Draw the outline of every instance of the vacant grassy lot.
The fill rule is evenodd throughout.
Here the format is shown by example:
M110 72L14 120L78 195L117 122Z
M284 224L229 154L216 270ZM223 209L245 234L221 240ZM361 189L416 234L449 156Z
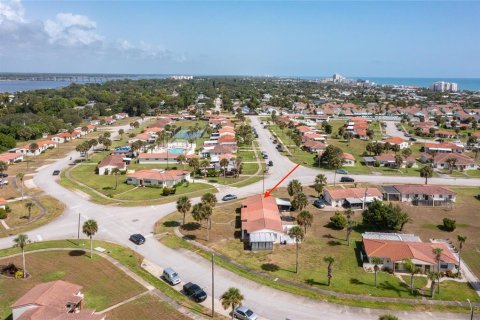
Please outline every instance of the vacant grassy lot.
M426 279L419 276L415 282L419 288L425 289L425 293L412 296L409 291L408 282L403 279L385 272L379 272L378 277L378 288L374 287L374 274L365 272L362 267L359 255L361 244L361 236L362 228L357 228L352 234L351 247L345 241L345 230L335 230L327 227L329 220L333 213L317 209L310 205L306 208L314 214L314 222L312 226L307 232L306 240L300 245L300 272L295 274L295 246L286 246L276 245L272 252L252 252L245 249L243 244L238 237L240 229L239 212L240 200L216 208L214 212L212 228L209 241L206 241L206 232L205 225L198 224L188 217L186 226L181 229L186 236L210 247L233 260L249 268L277 277L314 287L355 294L391 297L413 298L428 297L429 292L428 288L423 288L426 284ZM446 281L441 284L441 293L434 299L447 300L457 300L462 301L468 298L475 301L480 300L468 284ZM408 206L407 210L411 213L414 223L407 225L405 232L413 232L422 237L424 241L428 241L428 235L422 230L409 230L410 227L415 228L422 223L417 221L418 216L412 211L418 209L418 214L426 209ZM322 258L327 255L333 255L335 259L332 284L330 288L326 286L327 280L327 270ZM180 216L173 214L157 224L156 232L165 232L174 224L166 221L176 221ZM308 187L304 189L311 200L316 196L316 192ZM286 194L284 189L281 189L274 194L284 198ZM355 220L361 222L361 213L357 212ZM438 224L440 222L443 217L438 217ZM433 215L428 215L430 222ZM466 248L464 256L468 256Z
M28 254L26 257L27 269L32 275L28 280L19 280L0 277L0 314L3 320L10 314L10 305L37 284L60 279L78 284L83 286L82 291L85 295L86 307L95 309L99 311L133 296L145 290L141 285L127 276L108 261L98 256L94 256L94 259L90 260L87 255L78 254L74 251L53 251ZM11 263L21 266L21 256L0 260L0 265Z
M29 222L28 217L29 213L27 208L24 206L31 201L28 200L24 200L22 201L18 201L10 203L8 205L12 211L8 215L5 221L10 228L17 227ZM34 204L33 208L31 208L31 220L36 219L40 215L41 211L38 206Z
M178 319L183 320L191 319L182 314L153 294L147 294L133 301L114 309L107 313L107 319L116 320L126 320L135 319L150 320L157 319L174 320Z

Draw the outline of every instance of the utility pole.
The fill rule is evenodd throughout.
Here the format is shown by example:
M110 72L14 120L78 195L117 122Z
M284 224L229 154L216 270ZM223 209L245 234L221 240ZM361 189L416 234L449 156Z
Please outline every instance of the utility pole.
M469 304L471 310L470 315L470 320L473 320L474 312L473 306L472 305L469 299L467 299L467 301Z
M215 299L214 294L214 253L212 253L211 261L212 263L212 318L214 318L215 311L214 308L214 303Z
M368 187L366 187L365 190L363 205L362 209L364 210L365 208L366 203L366 199L368 191Z
M262 182L263 180L262 187L262 194L266 193L265 192L265 170L267 170L262 168Z
M81 215L82 214L78 213L78 225L77 236L78 244L79 246L80 231L80 223Z

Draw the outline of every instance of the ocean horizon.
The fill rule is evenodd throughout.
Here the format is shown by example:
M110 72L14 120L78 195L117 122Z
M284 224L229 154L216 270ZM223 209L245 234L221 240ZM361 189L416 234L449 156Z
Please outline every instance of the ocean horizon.
M372 83L380 85L405 86L410 86L428 88L432 85L431 84L438 81L453 82L458 83L458 90L476 91L480 91L480 78L452 78L430 77L426 78L420 77L361 77L354 76L350 77L346 76L347 79L367 80ZM72 83L89 83L84 81L78 81L74 82L68 81L26 80L0 80L0 93L10 92L11 93L22 91L30 91L40 89L54 89L64 87L69 85ZM284 78L311 80L319 80L329 78L326 76L284 76ZM152 79L152 75L142 75L135 75L135 79Z

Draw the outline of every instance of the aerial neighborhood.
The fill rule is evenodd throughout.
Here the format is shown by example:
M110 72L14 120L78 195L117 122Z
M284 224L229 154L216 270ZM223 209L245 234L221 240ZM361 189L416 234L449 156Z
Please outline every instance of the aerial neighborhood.
M7 249L0 260L0 271L6 290L0 292L0 314L16 319L121 319L139 314L139 318L154 319L160 309L173 320L202 316L260 319L262 301L253 298L260 287L269 296L280 290L299 305L308 296L315 311L318 300L356 306L375 309L375 315L385 313L399 314L393 303L404 309L459 314L480 305L478 237L480 168L478 160L479 141L480 97L468 92L440 92L424 88L397 86L379 86L363 81L348 81L338 75L322 80L268 79L258 78L174 77L168 79L111 81L94 85L82 85L89 95L75 86L52 90L52 95L76 97L71 114L61 113L55 121L42 114L31 118L39 123L24 122L28 129L12 126L12 138L0 144L0 244ZM19 91L0 102L8 107L22 105L30 96ZM213 290L215 276L230 287L225 293ZM139 96L122 95L133 87ZM292 311L278 306L287 317Z

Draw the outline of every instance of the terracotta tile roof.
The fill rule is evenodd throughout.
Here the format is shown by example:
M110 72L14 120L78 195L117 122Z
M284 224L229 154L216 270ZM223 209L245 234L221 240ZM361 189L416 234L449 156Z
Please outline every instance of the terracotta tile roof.
M279 211L275 198L271 196L266 198L261 194L246 198L242 203L241 215L242 225L242 229L250 233L264 229L273 230L279 232L283 232L283 229Z
M388 258L393 261L400 261L406 259L416 259L431 264L436 264L435 256L432 251L435 248L439 248L443 249L441 261L454 264L458 263L458 261L445 244L439 243L409 242L390 240L362 239L367 256L372 257Z
M457 153L441 153L436 155L434 159L435 163L446 163L448 159L456 159L456 165L469 165L475 163L474 159L473 159L466 155Z
M0 198L0 205L6 205L7 203L6 199L2 198Z
M365 195L365 191L367 194L367 196L372 197L379 197L381 198L383 196L381 192L376 188L357 188L335 189L330 189L326 188L325 192L329 193L330 197L334 200L350 198L363 198Z
M424 147L427 148L431 149L433 148L440 149L438 148L445 149L450 149L455 150L464 149L464 147L456 145L456 144L448 142L443 142L445 143L425 143Z
M99 168L107 166L113 166L121 169L125 169L126 168L126 164L123 160L123 156L119 155L109 155L103 159L97 166Z
M225 136L220 136L217 141L219 142L217 143L227 143L236 142L236 138L234 136L228 135L223 135Z
M137 134L135 137L135 139L145 140L149 140L151 137L151 135L147 133L139 133L141 134Z
M14 303L11 307L15 308L30 304L42 306L42 305L57 308L64 308L67 303L78 303L83 299L77 295L82 288L82 286L61 280L55 281L39 284L34 287Z
M313 131L314 129L307 126L299 126L295 128L301 133L305 133Z
M224 145L215 145L215 147L209 152L212 153L235 153L237 149L236 146Z
M341 157L344 160L348 160L355 161L355 157L352 154L348 153L343 153Z
M0 154L0 161L8 162L16 159L20 157L22 157L22 155L18 153L12 153L8 152L6 153Z
M310 148L318 149L323 148L324 150L327 146L323 143L319 141L315 141L311 140L312 141L306 141L304 144L305 147Z
M132 178L141 179L145 179L163 181L169 181L173 180L174 181L183 179L185 175L189 174L189 171L177 170L169 170L165 171L155 170L139 170L134 173L128 174L127 177Z
M394 186L400 193L405 194L414 194L437 195L456 195L456 193L449 189L445 187L438 186L432 185L396 185Z
M393 137L383 140L385 143L389 142L387 143L394 144L401 144L405 142L405 140L399 137Z
M163 128L155 127L148 127L150 128L146 128L145 131L145 132L149 133L147 132L160 132L165 130Z
M45 146L56 145L57 145L57 143L51 140L43 140L41 141L37 141L36 143L40 149L41 148ZM20 148L24 149L30 149L30 144L26 145L24 145L24 146Z

